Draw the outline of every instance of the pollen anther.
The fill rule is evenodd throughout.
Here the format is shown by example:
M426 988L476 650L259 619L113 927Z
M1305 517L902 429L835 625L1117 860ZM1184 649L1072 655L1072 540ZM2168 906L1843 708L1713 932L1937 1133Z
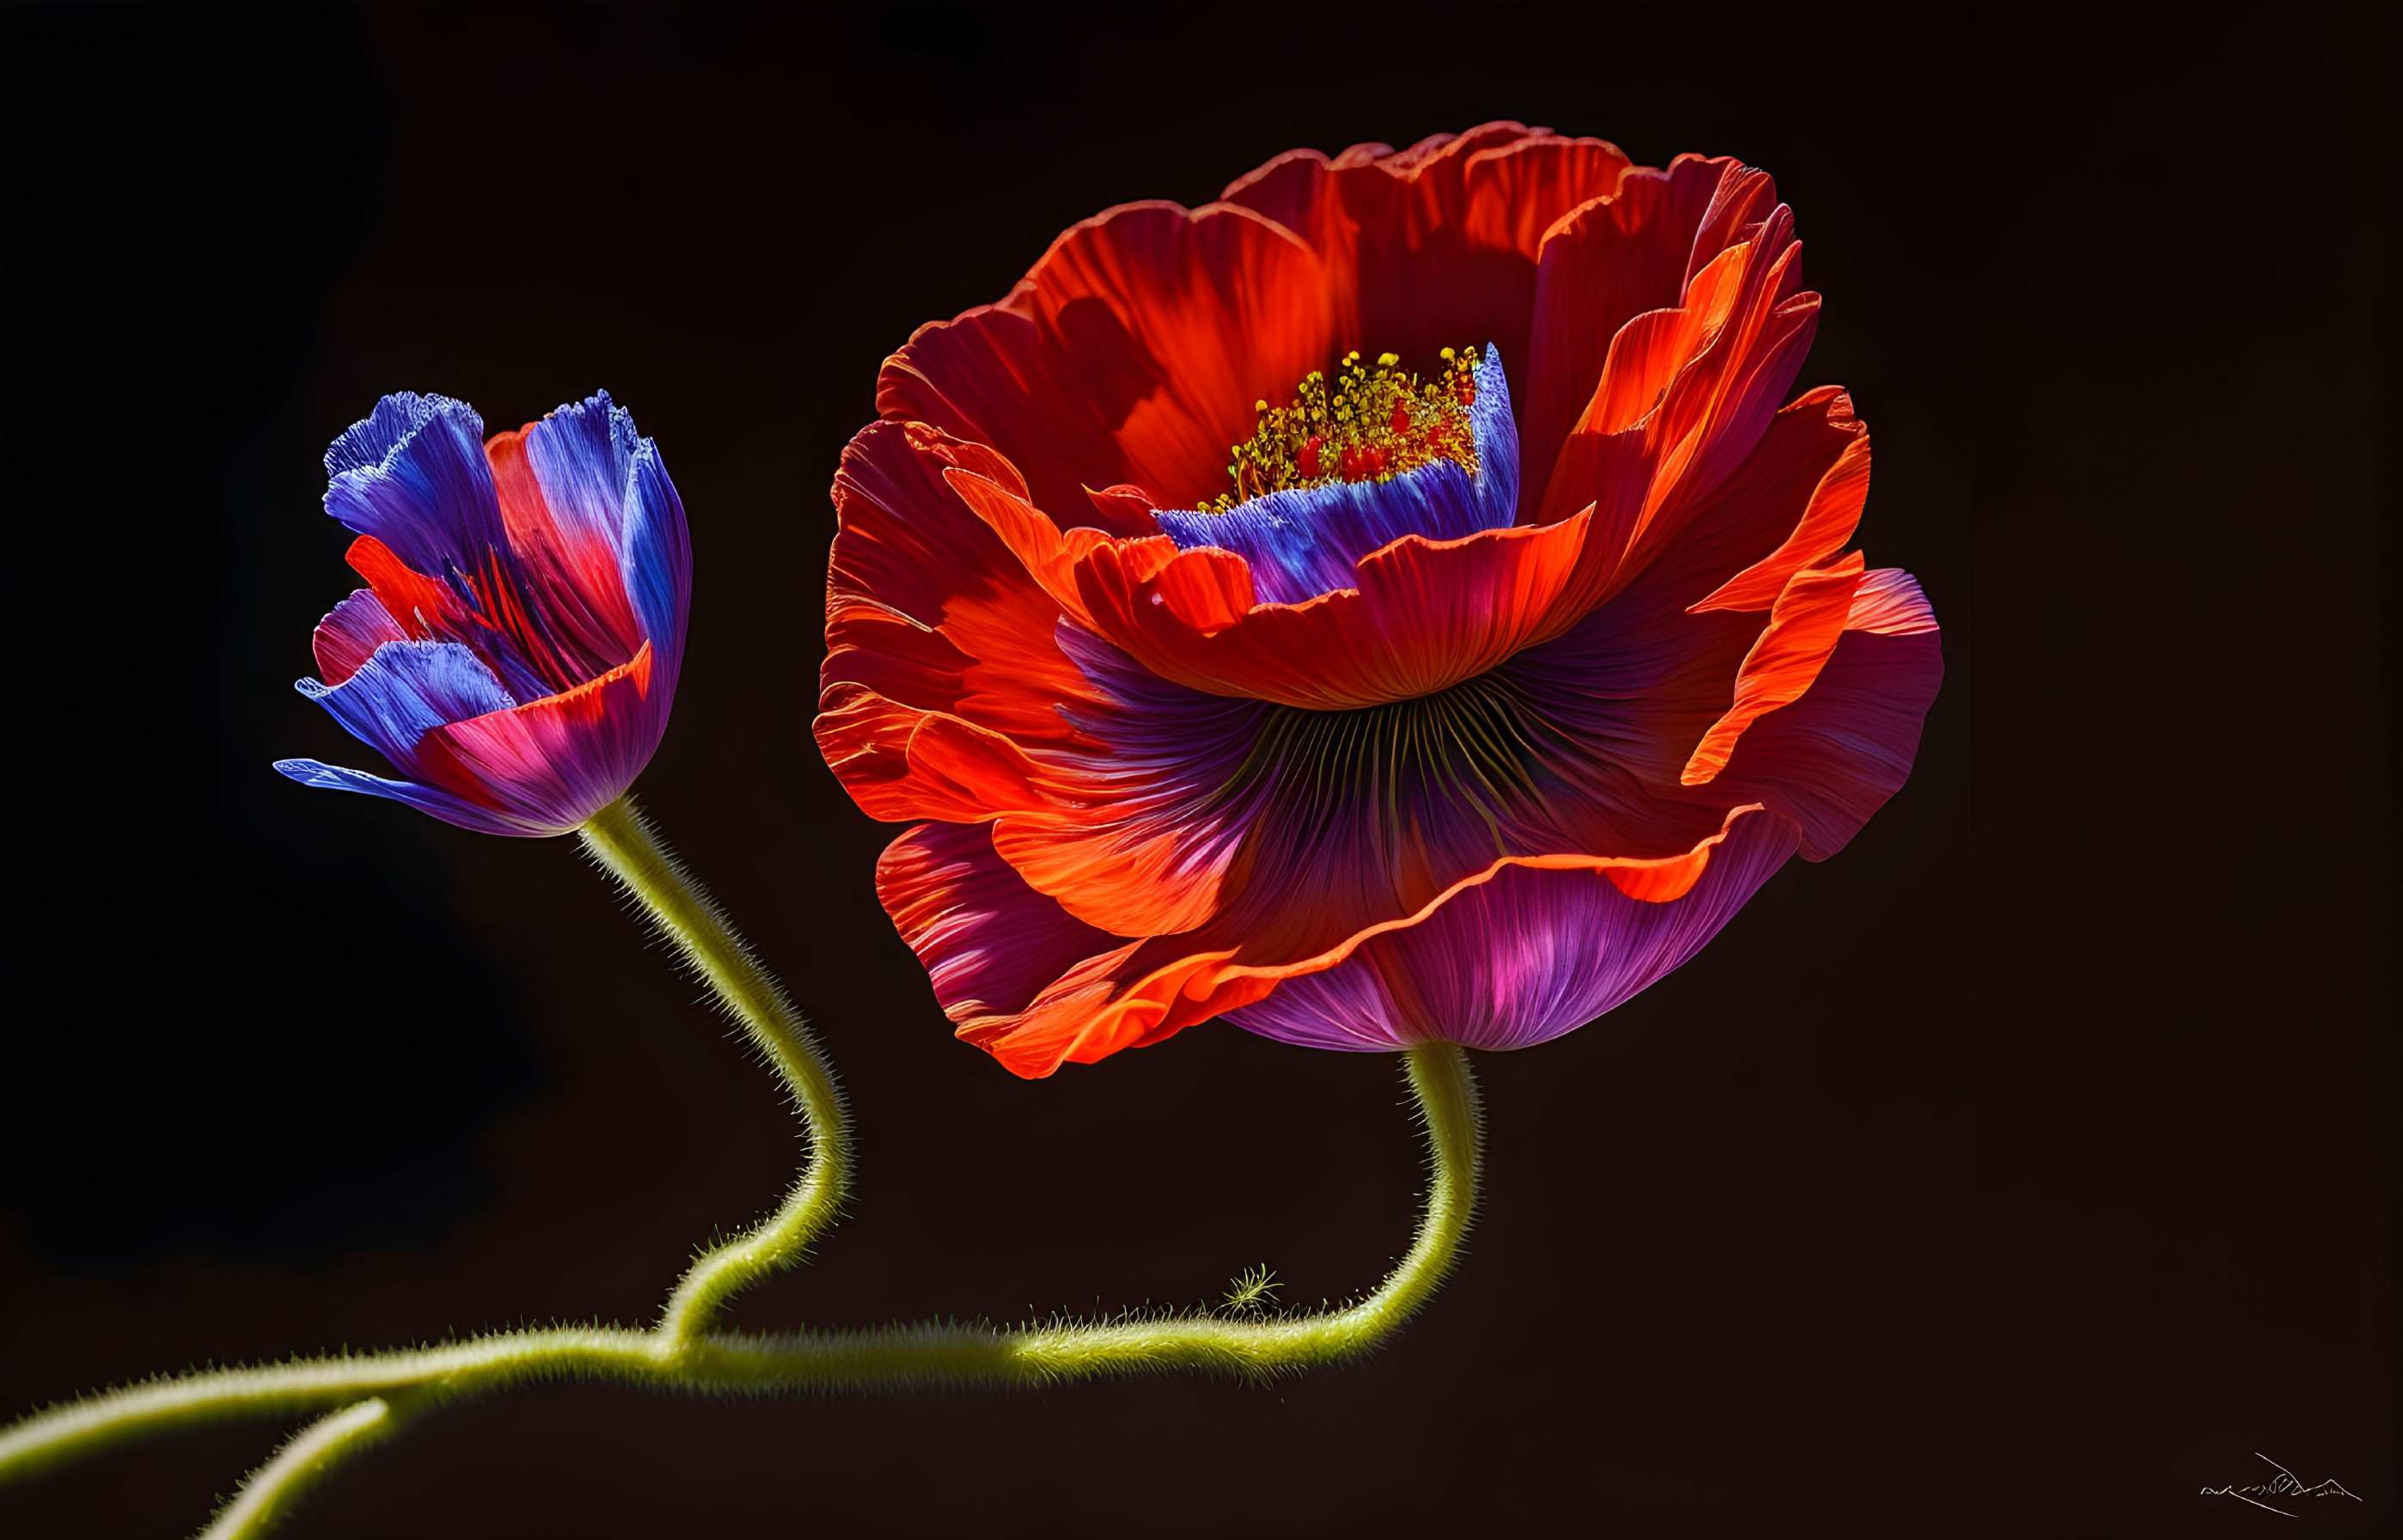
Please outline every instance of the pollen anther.
M1479 349L1442 349L1440 370L1426 382L1401 368L1398 354L1382 353L1370 368L1356 350L1344 355L1331 385L1325 372L1313 371L1300 382L1290 403L1281 407L1257 402L1257 424L1250 440L1233 447L1228 470L1232 490L1201 506L1204 512L1220 513L1271 492L1320 487L1342 481L1384 481L1438 460L1449 460L1474 473L1478 465L1469 409L1475 399Z

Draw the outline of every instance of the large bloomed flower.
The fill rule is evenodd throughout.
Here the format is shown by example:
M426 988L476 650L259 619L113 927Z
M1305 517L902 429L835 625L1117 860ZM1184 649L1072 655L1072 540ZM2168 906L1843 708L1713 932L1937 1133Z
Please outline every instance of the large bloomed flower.
M603 393L486 442L480 418L464 402L407 393L388 396L327 451L326 511L357 534L347 559L367 583L324 617L313 637L322 677L298 686L399 770L398 780L299 758L274 767L304 784L382 795L476 831L537 837L572 831L625 792L657 749L668 721L687 626L690 548L682 506L651 440L638 437L631 418Z
M912 823L880 863L879 892L961 1034L1026 1076L1153 1042L1214 1016L1295 1044L1375 1049L1441 1040L1498 1049L1547 1040L1599 1016L1690 958L1787 857L1833 854L1905 781L1941 670L1936 622L1915 582L1848 550L1868 488L1868 435L1838 388L1788 399L1820 307L1800 286L1791 216L1764 173L1722 158L1635 168L1611 145L1503 123L1419 144L1283 155L1197 211L1158 201L1120 206L1068 230L1004 301L922 328L882 369L878 421L852 440L839 472L819 742L839 777L872 816Z

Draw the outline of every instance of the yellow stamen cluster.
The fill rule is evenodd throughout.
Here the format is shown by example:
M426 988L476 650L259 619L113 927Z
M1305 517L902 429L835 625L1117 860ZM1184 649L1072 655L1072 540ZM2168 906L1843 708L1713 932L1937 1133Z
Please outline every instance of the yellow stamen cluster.
M1343 481L1382 481L1439 459L1452 461L1474 474L1478 464L1469 409L1475 398L1478 350L1444 348L1441 372L1426 383L1399 367L1398 355L1387 352L1368 367L1356 351L1344 356L1331 387L1326 374L1314 370L1300 382L1289 406L1257 402L1257 424L1250 440L1233 447L1229 474L1234 489L1202 506L1202 511L1219 514L1271 492L1321 487Z

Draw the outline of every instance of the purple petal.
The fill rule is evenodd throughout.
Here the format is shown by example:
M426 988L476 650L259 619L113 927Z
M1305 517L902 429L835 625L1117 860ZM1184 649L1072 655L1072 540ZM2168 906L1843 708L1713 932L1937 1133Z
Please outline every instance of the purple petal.
M458 643L409 641L385 644L342 683L330 687L314 680L300 680L295 686L302 694L325 706L348 731L379 750L399 769L413 770L413 748L431 728L518 706L484 661L465 645Z
M1035 891L994 852L990 825L927 824L910 830L893 842L878 864L878 887L904 936L927 968L938 1002L956 1021L1023 1012L1038 994L1080 963L1125 945L1125 940L1077 921L1052 899Z
M326 510L347 527L380 540L414 569L430 576L444 576L447 559L465 571L480 568L486 551L508 548L479 416L465 404L447 397L403 393L385 396L369 416L335 440L325 459L332 479L325 498Z
M308 759L276 760L273 769L306 786L362 793L402 802L450 823L477 832L513 836L546 835L559 831L525 823L504 812L476 806L450 793L412 782L396 781Z
M1757 812L1740 820L1688 895L1664 905L1631 899L1601 873L1511 867L1458 895L1421 924L1373 937L1342 964L1325 973L1288 979L1263 1002L1228 1013L1226 1020L1256 1034L1301 1046L1377 1052L1438 1039L1492 1050L1522 1047L1565 1034L1610 1010L1692 958L1796 850L1797 831L1786 820Z

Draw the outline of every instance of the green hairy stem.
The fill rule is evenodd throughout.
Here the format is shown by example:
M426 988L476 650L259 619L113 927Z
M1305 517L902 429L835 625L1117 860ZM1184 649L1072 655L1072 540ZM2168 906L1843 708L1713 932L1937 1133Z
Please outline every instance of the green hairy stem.
M840 1211L851 1169L845 1109L831 1075L799 1014L697 883L678 865L629 798L620 798L579 831L592 857L633 895L735 1017L784 1082L811 1140L811 1158L776 1213L751 1232L705 1253L688 1269L652 1328L568 1327L493 1334L452 1344L166 1377L55 1407L0 1430L0 1484L137 1436L238 1419L320 1414L253 1474L203 1533L210 1540L260 1535L333 1467L443 1402L536 1380L588 1378L701 1394L750 1395L953 1385L1035 1385L1186 1367L1258 1377L1353 1357L1376 1346L1426 1302L1454 1264L1473 1214L1479 1162L1480 1108L1465 1051L1446 1043L1409 1049L1405 1070L1424 1121L1432 1171L1423 1215L1410 1249L1375 1292L1341 1309L1282 1315L1221 1316L1203 1312L1012 1328L953 1325L749 1334L715 1329L724 1303L759 1277L795 1263Z
M705 1333L727 1299L769 1271L797 1264L809 1242L836 1219L848 1187L851 1168L845 1107L830 1069L781 986L759 964L708 895L666 849L628 795L604 809L579 830L587 850L646 909L656 928L704 978L781 1078L812 1141L812 1157L774 1216L750 1233L707 1252L689 1268L671 1297L654 1335L679 1349Z

